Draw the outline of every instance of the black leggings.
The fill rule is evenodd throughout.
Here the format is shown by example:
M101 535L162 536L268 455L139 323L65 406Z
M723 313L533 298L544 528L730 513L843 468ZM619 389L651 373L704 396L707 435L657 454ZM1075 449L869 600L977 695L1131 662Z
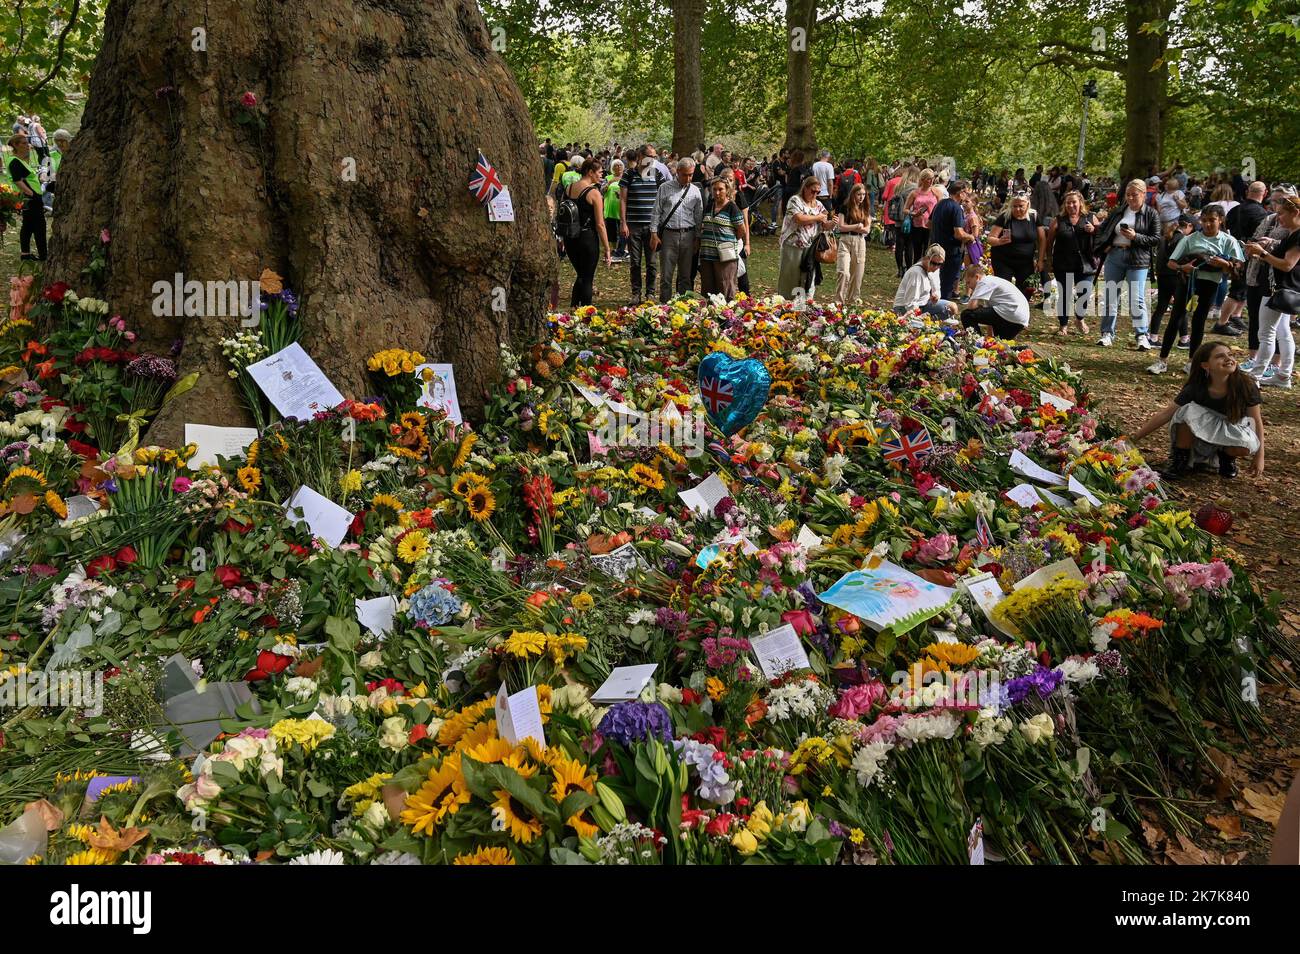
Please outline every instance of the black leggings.
M599 241L593 229L584 229L578 238L567 240L565 244L568 256L576 271L576 278L572 290L570 306L576 308L591 304L593 297L593 283L599 256Z
M1085 320L1093 288L1093 275L1080 270L1054 269L1053 274L1058 284L1057 301L1057 317L1061 328L1067 327L1072 318L1081 321Z
M29 255L31 240L35 239L37 260L44 261L47 255L47 238L44 206L40 197L27 199L23 207L20 230L20 250L22 255Z
M1176 296L1182 294L1185 286L1181 275L1177 273L1162 272L1158 281L1157 298L1149 326L1148 337L1154 338L1159 335L1160 324L1165 311L1173 302ZM1177 321L1178 335L1182 334L1186 324L1184 315L1181 320Z
M1164 334L1160 354L1162 360L1166 359L1171 352L1178 337L1179 330L1186 317L1188 300L1192 293L1196 296L1196 307L1191 319L1191 337L1189 350L1193 355L1202 342L1205 321L1209 311L1213 304L1220 282L1215 280L1197 278L1194 283L1194 291L1176 295L1169 322Z
M900 224L896 229L894 252L900 278L915 261L912 237L912 232L904 233Z
M994 276L1013 282L1027 299L1030 295L1028 281L1031 275L1035 274L1034 259L1011 258L996 256L991 259Z
M922 259L930 243L930 229L927 227L918 227L914 223L910 235L912 246L912 264Z

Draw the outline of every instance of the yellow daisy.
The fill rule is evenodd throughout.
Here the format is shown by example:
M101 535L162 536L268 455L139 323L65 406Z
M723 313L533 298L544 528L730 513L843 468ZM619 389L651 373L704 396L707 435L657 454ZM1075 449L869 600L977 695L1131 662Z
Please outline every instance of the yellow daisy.
M402 535L397 544L397 555L399 559L408 564L414 564L429 551L429 540L423 530L417 530L408 531Z

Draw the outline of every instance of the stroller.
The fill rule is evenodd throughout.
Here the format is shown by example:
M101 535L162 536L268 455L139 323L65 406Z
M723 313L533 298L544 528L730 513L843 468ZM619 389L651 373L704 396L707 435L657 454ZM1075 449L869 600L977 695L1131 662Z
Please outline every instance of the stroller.
M762 213L761 208L770 205L770 199L778 186L770 185L758 191L750 202L748 208L750 216L750 235L769 235L774 234L780 229L780 223L771 220Z

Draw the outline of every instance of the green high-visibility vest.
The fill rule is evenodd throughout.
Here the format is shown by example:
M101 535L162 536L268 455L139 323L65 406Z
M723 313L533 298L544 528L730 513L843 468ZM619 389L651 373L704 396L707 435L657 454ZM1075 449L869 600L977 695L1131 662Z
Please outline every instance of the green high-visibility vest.
M57 174L62 159L62 155L61 151L55 150L51 150L49 154L50 164L52 173Z
M16 161L26 170L27 176L19 178L10 177L16 186L25 178L34 195L38 197L43 194L43 187L40 180L38 168L32 165L15 155L11 161Z

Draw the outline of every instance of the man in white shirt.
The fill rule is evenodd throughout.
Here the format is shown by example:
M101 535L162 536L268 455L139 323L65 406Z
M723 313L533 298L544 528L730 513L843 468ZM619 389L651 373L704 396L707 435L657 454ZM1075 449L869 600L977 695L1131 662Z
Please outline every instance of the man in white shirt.
M661 301L668 302L675 293L679 295L692 290L692 261L697 249L704 208L701 194L692 181L696 162L687 156L676 163L676 178L662 183L656 197L651 224L651 250L659 250Z
M818 155L818 161L813 164L812 173L819 181L819 191L818 198L829 210L831 206L831 184L835 177L834 167L830 161L831 155L828 150L822 150Z
M994 336L1011 339L1028 327L1030 318L1029 304L1026 298L1012 282L989 274L984 266L970 266L981 271L981 277L971 296L970 307L961 314L962 327L979 330L981 325L987 325Z
M894 312L899 315L909 314L918 310L938 318L948 318L957 314L957 304L941 299L940 294L940 270L946 258L946 252L941 245L931 245L921 260L906 271L897 291L894 303Z

